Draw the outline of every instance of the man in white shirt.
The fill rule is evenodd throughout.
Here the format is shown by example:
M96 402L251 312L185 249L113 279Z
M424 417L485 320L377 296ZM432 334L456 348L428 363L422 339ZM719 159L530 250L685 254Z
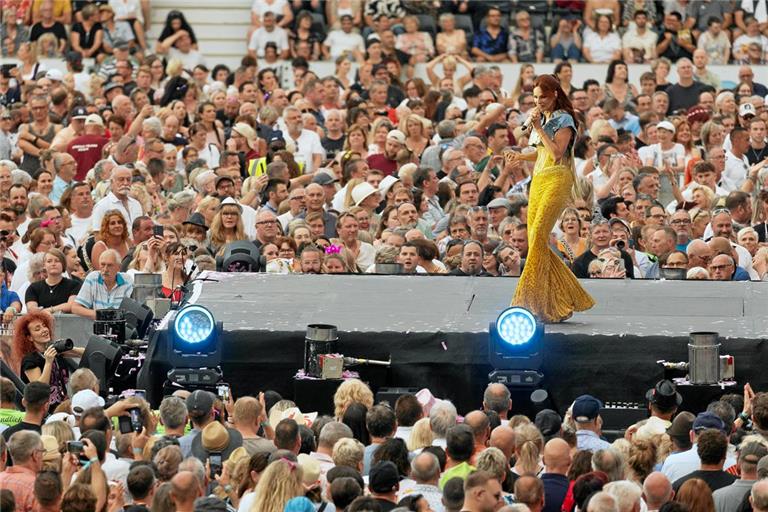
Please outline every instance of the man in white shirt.
M365 44L361 35L353 31L353 19L351 15L346 14L341 17L341 30L334 30L329 33L327 38L323 43L322 51L325 56L335 59L346 52L353 55L357 59L362 56L365 50Z
M250 39L248 46L248 53L252 56L260 58L264 57L265 50L267 43L272 42L276 44L281 59L287 59L289 56L288 34L286 30L276 25L276 19L274 13L268 12L263 15L263 26L255 30Z
M118 166L112 172L110 180L110 192L94 206L92 217L92 230L98 231L101 226L101 222L106 212L110 210L118 210L124 218L127 226L131 226L134 219L142 215L143 211L140 203L129 196L132 179L132 172L129 168L122 166Z
M192 42L191 37L187 34L183 34L168 51L168 56L169 60L175 59L179 59L183 64L184 69L191 70L200 65L205 65L205 60L200 52L192 47Z
M300 164L304 163L304 174L312 174L319 168L325 156L325 151L322 146L320 138L316 132L304 129L301 112L297 107L289 106L284 109L283 117L287 129L284 134L287 148L293 152L296 162Z
M648 16L646 12L642 10L636 10L634 15L635 29L630 26L622 38L623 54L625 61L629 63L640 63L652 61L656 56L656 50L657 34L647 27L648 20Z
M722 175L733 184L734 190L739 190L747 177L749 170L749 164L746 153L750 146L749 137L749 131L737 125L730 133L731 147L726 153L725 169Z

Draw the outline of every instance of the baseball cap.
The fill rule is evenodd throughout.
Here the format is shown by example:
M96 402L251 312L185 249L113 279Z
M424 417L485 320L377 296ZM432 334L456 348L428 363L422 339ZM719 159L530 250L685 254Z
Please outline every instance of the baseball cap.
M669 121L664 120L658 123L657 122L656 128L659 129L664 129L669 131L673 133L673 135L676 131L675 126Z
M583 423L591 421L598 417L600 408L602 408L602 403L591 395L580 395L574 402L572 409L572 415L575 421L578 422Z
M750 103L743 103L739 108L739 116L741 117L745 117L750 115L752 116L756 116L756 112L754 106Z
M312 182L321 185L327 185L335 183L339 180L327 172L322 171L318 171L313 177Z
M657 405L660 408L666 410L678 406L682 403L682 396L677 391L675 385L670 381L666 379L656 382L656 385L646 393L646 399L649 403Z
M77 106L72 109L71 114L71 119L85 119L88 117L88 113L86 108L82 106Z
M538 412L535 417L534 424L540 430L546 441L554 437L559 433L562 424L562 420L559 414L555 411L551 409L545 409Z
M352 198L356 206L357 206L366 199L366 198L375 193L379 191L370 184L366 182L364 182L357 185L352 191Z
M72 397L71 406L72 411L76 416L80 416L86 410L95 407L103 407L105 404L105 400L93 391L94 390L86 389L78 392Z
M60 70L56 69L51 69L46 72L45 77L51 80L58 81L63 81L64 76L62 72Z
M671 437L687 437L692 427L696 417L690 412L684 411L677 414L673 421L671 426L667 429L666 433Z
M611 227L616 224L620 224L624 227L625 227L627 231L631 233L631 228L629 224L626 220L623 219L618 217L614 217L609 220L609 227Z
M388 132L387 137L388 140L393 140L405 146L406 141L406 137L404 133L399 130L395 129Z
M503 207L508 209L512 206L509 200L505 198L496 198L488 203L487 207L490 209Z
M725 432L725 424L721 418L711 412L702 412L697 415L691 428L696 432L707 429L716 429Z
M186 401L187 410L191 413L195 413L197 415L204 415L209 413L212 409L215 397L212 393L202 390L197 390L190 394Z
M392 491L394 487L398 484L400 479L397 468L393 462L389 461L380 461L372 466L369 473L369 487L371 491L378 493L388 493Z
M89 114L85 119L85 124L86 126L97 125L103 127L104 127L104 123L102 117L97 114Z

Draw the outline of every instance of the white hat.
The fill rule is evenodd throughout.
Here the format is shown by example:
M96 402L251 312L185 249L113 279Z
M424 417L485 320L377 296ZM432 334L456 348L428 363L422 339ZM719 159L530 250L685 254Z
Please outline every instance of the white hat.
M77 422L75 416L72 415L65 412L61 412L59 413L55 413L49 416L48 417L45 422L47 424L57 421L62 421L66 423L73 428L77 426Z
M659 129L664 129L669 131L673 133L673 135L676 131L675 126L669 121L665 120L658 123L657 122L656 128Z
M242 205L235 200L235 199L231 197L227 197L220 203L219 208L220 211L224 206L228 205L232 205L238 207L238 208L242 213Z
M93 391L89 389L78 391L72 398L71 403L71 409L76 416L80 416L87 409L95 407L103 407L105 403L104 399L98 395Z
M379 185L379 190L384 197L387 194L389 190L396 182L401 181L397 177L392 175L388 175L383 178Z
M389 131L386 138L393 140L405 146L406 141L406 137L404 133L399 130L396 129Z
M45 77L51 80L58 81L63 81L64 76L62 72L60 70L56 69L51 69L46 72Z
M95 125L99 126L104 127L104 123L102 117L97 114L94 114L96 113L88 115L85 119L85 124L86 126Z
M739 115L740 117L744 117L748 115L756 116L756 111L752 103L743 103L739 108Z
M232 128L232 130L245 138L248 145L251 149L255 149L256 145L256 140L257 136L255 131L248 123L240 122L235 124Z
M366 182L363 182L354 187L352 191L352 198L356 206L359 206L365 199L373 194L378 192L378 189L373 187L372 185Z

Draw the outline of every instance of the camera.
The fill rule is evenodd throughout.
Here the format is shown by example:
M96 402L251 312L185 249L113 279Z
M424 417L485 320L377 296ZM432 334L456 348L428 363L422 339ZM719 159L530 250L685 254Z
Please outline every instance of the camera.
M621 240L620 240L616 242L615 247L620 250L624 250L626 246L626 245L625 241Z
M70 339L64 339L55 341L50 345L57 351L58 355L71 350L74 348L74 342Z
M74 454L78 457L80 464L84 464L88 462L88 458L84 455L84 443L81 441L67 441L67 452Z

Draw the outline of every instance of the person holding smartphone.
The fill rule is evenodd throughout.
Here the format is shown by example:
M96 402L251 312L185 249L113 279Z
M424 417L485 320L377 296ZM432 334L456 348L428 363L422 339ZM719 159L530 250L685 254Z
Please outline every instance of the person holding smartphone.
M164 297L171 298L172 302L178 302L182 299L183 293L179 287L185 283L188 277L185 269L185 265L187 258L187 250L185 246L177 242L166 244L163 252L165 263L165 269L162 274L162 287L161 291Z

